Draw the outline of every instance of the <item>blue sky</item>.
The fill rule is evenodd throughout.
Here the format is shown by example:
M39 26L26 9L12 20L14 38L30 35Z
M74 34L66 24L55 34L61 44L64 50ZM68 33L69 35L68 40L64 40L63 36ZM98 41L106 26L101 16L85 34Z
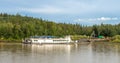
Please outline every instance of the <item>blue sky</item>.
M0 12L3 13L15 14L18 13L22 15L25 15L34 17L41 18L48 20L57 22L74 23L78 23L84 25L89 25L105 23L106 24L116 24L120 23L120 6L119 8L120 4L120 0L0 0Z

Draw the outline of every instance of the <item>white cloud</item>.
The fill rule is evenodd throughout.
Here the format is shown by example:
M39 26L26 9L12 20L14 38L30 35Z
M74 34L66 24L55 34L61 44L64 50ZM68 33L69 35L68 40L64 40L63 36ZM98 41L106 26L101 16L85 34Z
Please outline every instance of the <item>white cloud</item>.
M113 24L111 23L120 21L120 19L117 17L102 17L98 18L84 18L82 19L80 18L74 21L78 23L79 21L79 23L90 24L95 24L108 23Z
M98 18L86 18L82 19L80 18L74 21L88 21L86 22L90 21L88 22L97 21L109 21L114 20L118 20L120 19L116 17L110 18L112 17L102 17Z
M116 17L112 18L108 17L100 17L102 18L97 18L97 20L101 21L105 21L114 20L118 20L118 18Z
M50 14L54 13L55 14L73 14L71 15L75 14L74 15L78 14L76 15L80 14L92 12L92 11L97 7L92 4L87 3L82 1L76 0L61 0L59 1L55 0L51 0L50 2L46 0L44 1L34 3L33 1L33 4L35 5L32 5L26 2L28 1L25 1L24 4L22 2L21 4L26 6L21 6L21 8L23 8L18 10L34 13L39 13Z
M38 13L51 14L59 13L63 12L63 10L59 8L55 7L47 6L39 8L20 8L20 10L30 12L34 13Z
M106 17L100 17L102 18L97 18L97 20L101 21L105 21L112 20L112 18Z

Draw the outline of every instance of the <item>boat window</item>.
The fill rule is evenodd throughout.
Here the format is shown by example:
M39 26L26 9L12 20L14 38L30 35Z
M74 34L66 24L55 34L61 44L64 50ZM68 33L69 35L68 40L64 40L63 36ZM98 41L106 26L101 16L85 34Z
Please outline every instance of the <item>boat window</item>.
M33 40L37 42L39 40Z

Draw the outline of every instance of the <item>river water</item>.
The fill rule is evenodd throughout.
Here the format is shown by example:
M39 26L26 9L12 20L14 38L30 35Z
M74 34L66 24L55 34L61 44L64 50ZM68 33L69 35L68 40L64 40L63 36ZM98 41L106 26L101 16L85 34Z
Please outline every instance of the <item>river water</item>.
M103 42L89 43L85 42L87 43L70 44L44 44L40 45L32 44L34 45L28 44L19 44L11 43L13 44L0 43L0 63L120 63L120 43L115 43Z

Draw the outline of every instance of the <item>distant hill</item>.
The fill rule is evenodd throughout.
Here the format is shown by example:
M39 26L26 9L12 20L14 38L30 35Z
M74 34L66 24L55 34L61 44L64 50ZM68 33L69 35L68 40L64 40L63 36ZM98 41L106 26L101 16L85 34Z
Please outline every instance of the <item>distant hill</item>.
M37 36L48 35L57 36L72 35L81 34L81 30L79 30L83 28L78 24L69 24L61 23L57 23L50 21L45 20L37 18L30 17L26 16L22 16L18 14L14 15L10 15L5 13L1 13L0 16L0 38L3 39L12 39L10 38L15 39L19 39L31 36Z
M73 24L59 23L51 22L53 21L44 20L41 18L35 18L26 16L22 16L19 14L14 15L10 15L5 13L1 13L0 16L0 39L21 39L26 37L35 36L44 36L42 35L47 36L45 35L54 36L58 36L73 35L84 35L91 36L91 34L94 30L95 36L96 37L98 37L100 35L107 37L111 37L116 35L120 35L120 24L116 25L106 24L97 25L89 26L82 26L79 24Z

